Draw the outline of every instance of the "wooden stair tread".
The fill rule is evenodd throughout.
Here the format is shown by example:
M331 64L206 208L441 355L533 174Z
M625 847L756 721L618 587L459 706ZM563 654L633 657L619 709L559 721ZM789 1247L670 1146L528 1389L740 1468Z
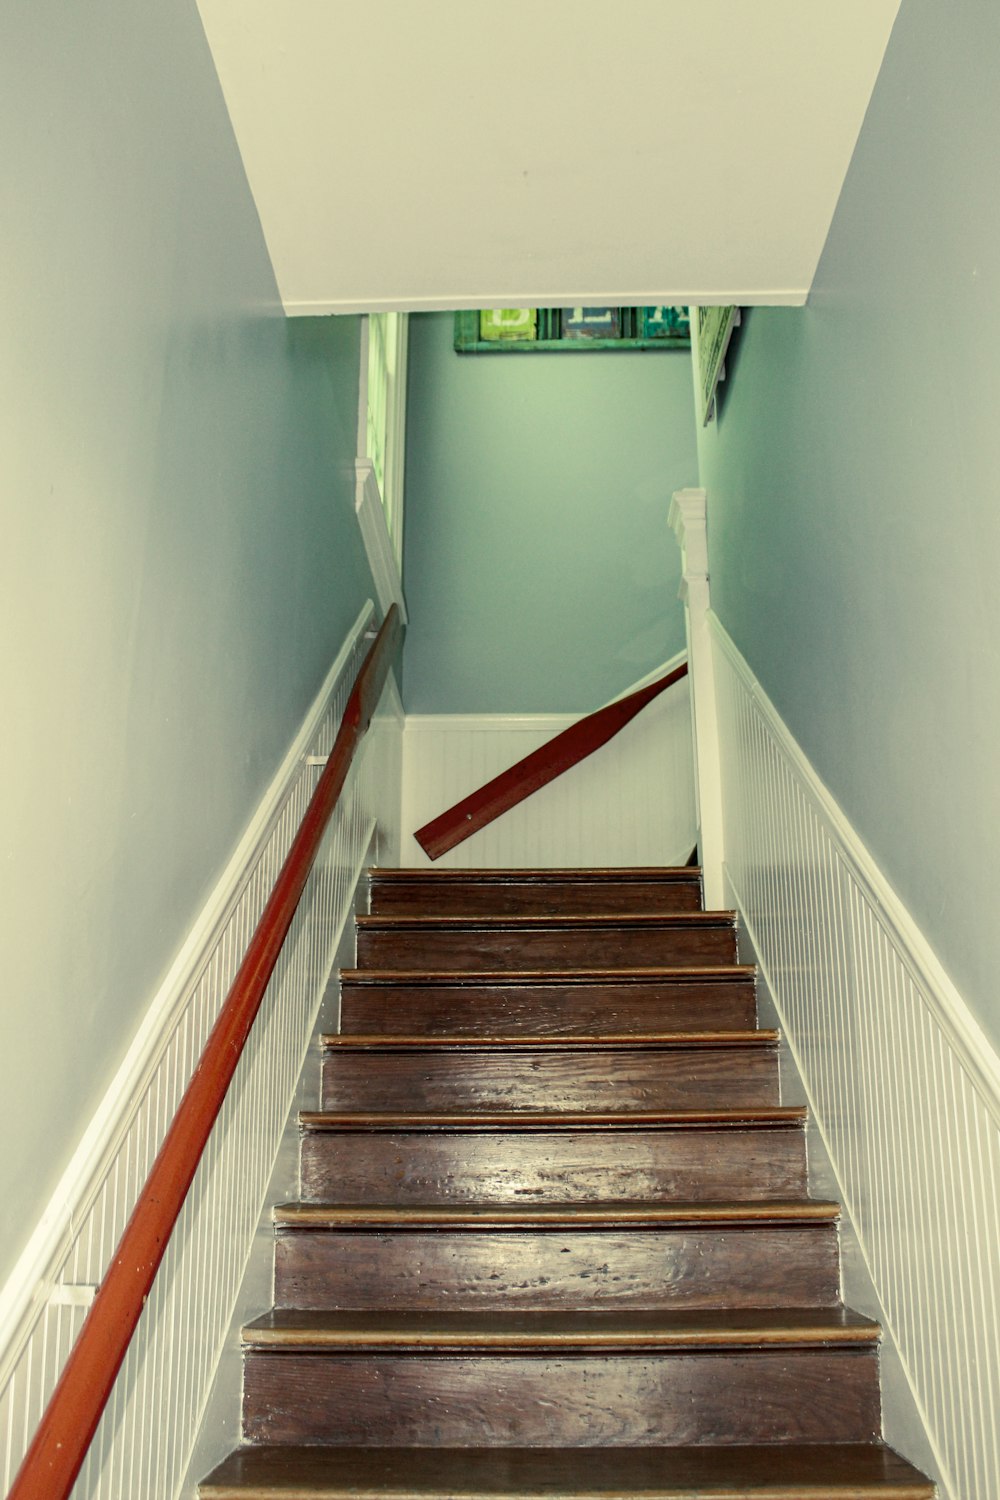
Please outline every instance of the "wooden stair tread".
M750 1031L667 1032L552 1035L495 1034L438 1036L423 1034L354 1033L321 1036L321 1046L330 1052L375 1051L382 1052L437 1051L451 1052L497 1050L518 1052L545 1050L697 1050L721 1048L735 1050L777 1048L780 1036L776 1030L757 1029Z
M401 987L430 986L486 987L499 985L532 988L547 984L563 988L574 983L620 985L654 983L669 984L755 982L756 970L753 966L731 964L712 965L648 966L603 968L588 966L578 968L526 970L490 969L429 971L425 969L418 970L362 968L341 969L341 984Z
M555 928L572 932L587 932L612 927L618 930L646 930L658 928L735 928L735 912L693 912L555 915L551 914L483 915L381 915L363 914L356 917L357 932L403 932L416 929L425 932L446 932L470 929L501 932L534 931Z
M274 1222L280 1229L367 1228L505 1230L548 1228L585 1231L603 1227L616 1228L788 1225L838 1222L841 1208L836 1202L812 1199L733 1201L563 1204L549 1203L510 1206L488 1203L431 1205L355 1205L298 1202L279 1205L273 1211Z
M332 1350L352 1352L488 1354L579 1351L613 1353L716 1349L873 1347L880 1337L880 1325L845 1308L824 1308L551 1312L383 1311L333 1311L322 1309L273 1309L243 1329L244 1348L259 1350Z
M766 1108L610 1113L512 1111L464 1113L424 1112L419 1113L304 1111L299 1114L300 1127L305 1131L493 1132L687 1130L802 1129L807 1113L804 1106L782 1106Z
M795 1444L741 1447L531 1449L266 1447L244 1448L230 1455L200 1487L203 1500L398 1500L598 1500L620 1500L629 1495L653 1500L932 1500L935 1487L889 1448L876 1444Z
M471 883L501 884L506 882L559 883L573 882L583 884L594 882L646 883L656 880L666 882L695 882L701 879L701 869L695 866L669 867L650 866L646 867L524 867L445 869L371 867L367 873L370 879L403 884L410 882Z

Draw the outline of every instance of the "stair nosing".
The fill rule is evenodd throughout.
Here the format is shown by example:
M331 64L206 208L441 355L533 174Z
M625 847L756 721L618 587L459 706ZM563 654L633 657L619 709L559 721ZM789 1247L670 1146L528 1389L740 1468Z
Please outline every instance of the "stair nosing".
M520 914L419 915L415 914L359 914L355 919L358 931L403 931L413 929L445 932L470 928L492 931L561 929L584 932L606 928L644 930L657 927L676 928L735 928L736 912L716 912L692 911L662 913Z
M408 970L383 969L370 967L340 969L341 985L455 985L459 986L494 985L533 987L549 984L562 986L578 983L602 984L677 983L717 983L747 982L755 984L757 971L753 965L717 965L651 966L605 968L589 967L558 969L549 968L534 970L487 969L430 971L426 969Z
M883 1332L877 1322L845 1309L786 1308L768 1309L764 1317L755 1309L694 1312L686 1316L664 1311L644 1311L629 1318L615 1311L568 1314L548 1314L394 1313L384 1319L361 1311L333 1312L289 1308L270 1312L246 1325L242 1331L243 1347L249 1351L325 1351L405 1353L531 1354L714 1351L768 1348L876 1348Z
M799 1199L633 1204L556 1204L546 1208L535 1205L477 1205L474 1211L467 1205L361 1205L303 1202L275 1205L271 1216L278 1232L326 1228L348 1230L383 1229L529 1232L548 1229L561 1234L599 1229L679 1228L695 1226L756 1229L763 1227L823 1227L839 1223L842 1208L834 1200Z
M299 1116L300 1130L317 1132L369 1132L426 1133L453 1131L457 1133L530 1133L588 1131L694 1130L803 1129L807 1113L805 1106L778 1106L714 1111L695 1110L643 1112L509 1111L498 1112L390 1111L379 1112L341 1111L300 1111Z
M477 1034L445 1035L374 1033L346 1033L321 1035L320 1046L333 1054L343 1052L474 1052L496 1050L514 1052L560 1050L576 1051L599 1050L638 1051L775 1050L781 1040L777 1030L763 1028L755 1030L699 1032L620 1033L576 1035Z
M432 869L414 868L396 869L374 866L367 870L368 879L398 884L417 883L422 881L491 884L526 883L537 884L556 883L584 885L599 881L610 884L663 883L701 884L701 868L697 866L639 867L595 867L582 870L571 867L508 867L493 869L485 867L462 869Z

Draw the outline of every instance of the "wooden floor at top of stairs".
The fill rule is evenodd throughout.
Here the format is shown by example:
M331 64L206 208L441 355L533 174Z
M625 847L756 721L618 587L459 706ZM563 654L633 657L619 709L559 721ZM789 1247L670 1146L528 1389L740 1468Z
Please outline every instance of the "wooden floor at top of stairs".
M701 872L696 868L594 869L583 871L556 868L487 870L372 869L369 873L369 908L372 913L402 913L433 909L442 912L510 914L540 912L698 911L702 904Z
M368 870L369 879L402 884L423 882L500 884L507 883L578 883L583 885L596 882L647 883L651 880L686 883L699 880L701 873L697 866L670 866L590 867L581 869L572 867L521 867L446 869L429 869L421 867L392 868L375 866Z
M202 1500L626 1500L626 1496L650 1500L933 1500L934 1486L894 1452L877 1443L741 1447L574 1449L491 1449L268 1447L244 1448L231 1455L201 1486Z

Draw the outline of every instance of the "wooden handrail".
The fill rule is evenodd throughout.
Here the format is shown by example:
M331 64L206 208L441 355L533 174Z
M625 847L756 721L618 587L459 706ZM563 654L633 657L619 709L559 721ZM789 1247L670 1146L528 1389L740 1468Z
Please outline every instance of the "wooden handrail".
M685 662L665 676L585 717L419 829L414 836L431 860L436 859L607 743L650 702L671 685L687 675L689 665Z
M122 1363L189 1188L243 1050L357 748L375 711L402 634L398 608L392 605L356 679L330 755L236 977L78 1337L9 1494L7 1500L66 1500L79 1472Z

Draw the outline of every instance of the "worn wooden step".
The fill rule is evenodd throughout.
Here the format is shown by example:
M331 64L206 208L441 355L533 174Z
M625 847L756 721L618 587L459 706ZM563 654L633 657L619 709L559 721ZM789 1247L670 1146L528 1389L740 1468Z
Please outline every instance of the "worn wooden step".
M561 1444L586 1446L778 1441L865 1442L878 1437L877 1326L842 1309L505 1315L486 1318L454 1313L377 1314L274 1311L245 1329L244 1436L254 1441L525 1446Z
M805 1197L804 1109L788 1108L611 1113L523 1112L337 1114L311 1111L301 1114L301 1189L306 1199L377 1203L494 1202L696 1199L721 1200Z
M341 1024L343 1032L466 1034L570 1035L617 1032L748 1030L756 1021L755 970L749 966L713 965L606 970L587 968L570 972L547 970L514 973L504 970L437 972L346 969L341 974Z
M626 913L692 911L701 909L701 876L698 868L595 869L585 870L551 869L464 870L374 869L369 872L370 911L374 914L503 915L546 914Z
M377 1208L327 1204L289 1204L276 1208L275 1301L280 1308L504 1309L510 1311L609 1308L833 1306L838 1300L837 1204L810 1200L759 1203L591 1204L520 1206L475 1205Z
M358 967L404 970L422 969L443 970L504 967L519 970L544 968L573 969L598 964L605 968L706 963L735 963L737 955L734 913L696 911L658 915L590 916L448 917L360 916L356 919Z
M879 1443L667 1448L549 1449L259 1447L240 1449L201 1483L202 1500L398 1500L619 1500L628 1495L650 1500L933 1500L934 1486L894 1452Z
M672 1109L711 1104L729 1107L778 1104L777 1032L758 1031L738 1033L660 1034L527 1039L507 1036L436 1038L423 1037L325 1036L321 1103L325 1109L493 1109Z

